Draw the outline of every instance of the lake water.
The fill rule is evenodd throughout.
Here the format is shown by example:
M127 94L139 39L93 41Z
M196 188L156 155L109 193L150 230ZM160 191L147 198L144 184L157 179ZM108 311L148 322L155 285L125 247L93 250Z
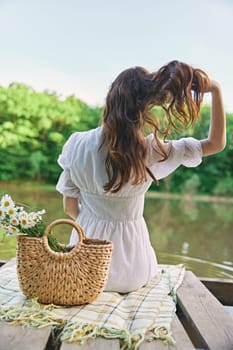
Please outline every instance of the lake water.
M233 278L233 202L227 202L195 200L190 198L161 198L150 194L146 197L145 206L145 217L149 230L152 244L157 254L159 263L166 264L171 264L184 263L187 268L192 270L197 276L206 277ZM46 224L56 219L65 217L62 207L62 197L52 188L43 188L35 186L0 184L0 194L8 193L18 203L32 207L37 210L45 208L47 213L44 218ZM16 242L15 237L6 237L4 241L0 240L0 260L6 260L15 256L16 250ZM60 242L68 244L70 231L68 226L63 226L56 230L56 235Z

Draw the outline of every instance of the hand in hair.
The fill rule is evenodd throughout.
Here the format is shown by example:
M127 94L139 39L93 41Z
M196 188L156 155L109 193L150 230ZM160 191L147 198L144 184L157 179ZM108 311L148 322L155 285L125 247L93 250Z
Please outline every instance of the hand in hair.
M174 129L178 131L181 131L183 127L186 128L194 124L199 115L201 103L204 95L209 85L209 79L206 73L199 69L193 69L192 67L185 63L177 61L171 61L170 63L160 68L157 72L153 74L154 91L155 99L160 106L164 109L167 122L167 127L165 134L169 133L170 129Z
M205 93L206 92L213 92L215 90L220 89L220 87L219 83L214 80L210 79L209 82L209 83L206 87Z
M205 156L217 153L224 149L226 142L226 126L224 109L220 85L215 81L210 79L206 73L200 69L195 69L185 63L177 61L173 61L159 69L159 71L153 74L154 92L157 97L158 104L164 109L167 120L167 127L164 134L168 134L171 128L180 131L180 125L186 128L190 125L193 125L198 117L203 99L205 93L210 92L212 95L212 104L210 125L208 137L207 139L201 141L203 156Z
M202 150L203 156L213 155L221 151L225 148L226 142L226 124L225 115L222 97L221 90L219 83L215 81L210 79L205 75L203 75L203 71L197 70L194 69L194 76L192 88L197 91L201 90L206 93L210 92L212 95L212 99L211 114L209 130L207 139L201 140Z

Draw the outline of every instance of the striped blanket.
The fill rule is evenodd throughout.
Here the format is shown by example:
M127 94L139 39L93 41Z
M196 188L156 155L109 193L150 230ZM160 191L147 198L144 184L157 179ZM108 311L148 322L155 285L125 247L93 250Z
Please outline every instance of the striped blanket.
M171 332L171 324L176 308L176 290L181 284L184 276L185 270L183 265L159 265L159 274L145 286L133 292L125 294L121 294L114 292L104 292L99 296L97 300L90 304L74 307L61 307L53 305L41 305L35 300L30 300L26 299L19 289L15 263L13 265L0 270L0 319L8 322L37 327L41 327L49 325L58 326L62 327L61 340L63 341L84 343L86 339L93 338L100 336L107 338L119 338L121 341L121 349L137 349L143 340L151 341L157 339L161 339L170 343L174 342Z

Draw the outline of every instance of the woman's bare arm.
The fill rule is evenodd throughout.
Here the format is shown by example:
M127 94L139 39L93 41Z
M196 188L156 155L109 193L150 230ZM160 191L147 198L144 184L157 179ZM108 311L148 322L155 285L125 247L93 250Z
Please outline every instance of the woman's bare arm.
M80 211L80 203L78 199L78 198L67 197L63 197L63 204L64 212L68 215L73 219L76 220L77 217Z
M208 90L212 95L212 103L210 123L208 138L201 141L203 157L217 153L221 151L225 148L226 142L226 120L221 91L221 89L218 83L212 80L211 79L211 84Z

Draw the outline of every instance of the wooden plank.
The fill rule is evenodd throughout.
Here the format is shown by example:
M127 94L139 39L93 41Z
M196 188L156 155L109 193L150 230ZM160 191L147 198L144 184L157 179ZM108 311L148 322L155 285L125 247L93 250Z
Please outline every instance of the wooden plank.
M200 278L201 281L208 289L222 304L230 306L233 305L233 280L231 279L227 279L207 278Z
M114 339L114 340L97 337L96 339L91 339L82 345L76 344L78 343L73 343L63 342L61 346L60 350L105 350L120 350L120 343L118 339Z
M233 319L233 306L225 306L226 311L230 314Z
M30 327L26 327L11 325L4 322L0 321L0 350L8 350L6 349L13 350L42 350L46 348L46 345L52 329L52 327L47 327L40 329Z
M139 348L139 350L195 350L195 349L189 337L186 332L177 315L176 314L172 323L172 334L175 341L175 345L171 345L167 344L160 340L156 340L151 342L143 342Z
M177 291L178 303L188 323L197 336L203 347L212 350L232 350L233 346L233 325L231 316L227 312L222 305L208 290L191 271L187 271L182 285Z
M31 350L33 347L33 350L41 350L45 349L50 335L52 330L52 326L45 327L40 329L31 327L25 327L8 324L8 323L0 320L0 350L4 350L8 349L13 350ZM0 268L0 273L9 267L16 263L16 259L14 258L10 260Z
M174 346L168 345L165 344L162 340L158 339L151 342L144 341L139 347L139 350L173 350L175 349Z
M182 324L176 315L173 323L172 324L172 331L174 338L176 342L175 347L175 349L180 350L193 350L195 349L191 341L184 328Z

